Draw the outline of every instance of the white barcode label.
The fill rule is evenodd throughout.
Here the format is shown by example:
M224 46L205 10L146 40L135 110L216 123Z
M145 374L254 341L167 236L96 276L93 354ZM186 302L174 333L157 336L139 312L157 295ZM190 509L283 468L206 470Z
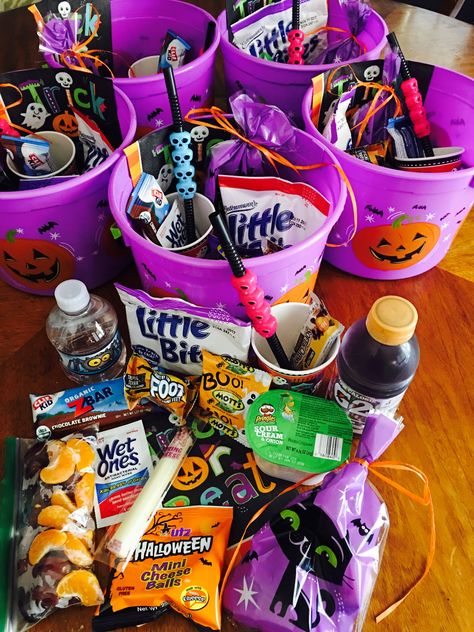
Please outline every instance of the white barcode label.
M313 455L315 457L328 459L337 461L341 461L343 442L343 438L316 433L316 438Z

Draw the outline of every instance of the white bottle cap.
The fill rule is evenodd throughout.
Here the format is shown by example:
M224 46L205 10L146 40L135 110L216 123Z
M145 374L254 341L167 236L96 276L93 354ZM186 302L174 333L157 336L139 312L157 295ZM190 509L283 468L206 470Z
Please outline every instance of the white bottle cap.
M90 301L90 295L85 284L81 280L71 279L61 282L56 288L54 294L58 307L64 312L68 314L76 314L84 310L88 305Z

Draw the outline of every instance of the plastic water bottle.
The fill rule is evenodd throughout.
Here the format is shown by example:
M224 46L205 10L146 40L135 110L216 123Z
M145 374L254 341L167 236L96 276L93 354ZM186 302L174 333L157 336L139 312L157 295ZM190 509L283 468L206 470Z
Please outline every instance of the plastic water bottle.
M117 315L112 305L106 300L88 292L87 287L82 281L71 279L60 283L55 289L55 297L57 304L49 314L46 324L46 332L49 339L58 352L64 371L71 380L80 383L90 383L117 377L123 369L126 358L126 349L118 329Z
M338 374L330 388L331 397L345 410L351 419L356 434L361 434L368 414L375 409L387 414L394 414L416 372L419 361L419 347L415 332L418 316L416 309L408 300L397 296L386 296L377 300L373 305L366 319L359 320L349 327L342 341L339 353L336 360Z

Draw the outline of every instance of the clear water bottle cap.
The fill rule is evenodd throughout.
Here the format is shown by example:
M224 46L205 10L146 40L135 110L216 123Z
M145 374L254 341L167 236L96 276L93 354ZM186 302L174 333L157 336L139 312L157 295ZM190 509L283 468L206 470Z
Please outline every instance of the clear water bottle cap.
M88 305L90 301L90 295L86 286L81 280L71 279L61 282L56 288L54 294L58 307L64 312L68 314L75 314L84 310Z

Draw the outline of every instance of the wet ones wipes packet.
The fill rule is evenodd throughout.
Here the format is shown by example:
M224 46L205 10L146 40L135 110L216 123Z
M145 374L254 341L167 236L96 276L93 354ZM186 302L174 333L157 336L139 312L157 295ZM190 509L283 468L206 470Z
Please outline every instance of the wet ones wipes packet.
M125 395L129 408L133 409L143 397L151 400L160 407L170 411L174 416L178 425L183 425L186 417L191 409L197 396L197 392L193 384L187 379L168 374L157 368L153 368L147 360L133 353L128 362L125 378Z
M121 427L107 430L98 433L97 440L95 466L96 475L95 484L95 507L96 523L99 528L111 525L121 521L146 483L152 470L152 461L142 421L138 420Z
M302 371L316 367L325 362L337 338L341 335L344 328L342 324L329 315L328 311L322 300L314 294L312 294L309 314L301 332L298 338L292 355L290 359L290 364L294 370Z
M180 299L152 297L142 290L133 290L117 284L115 286L126 309L128 327L133 351L148 361L153 366L159 366L167 370L188 375L200 375L202 371L202 348L214 353L219 353L224 349L233 357L246 361L248 356L251 328L250 323L245 323L233 317L224 310L197 306Z
M195 415L217 429L247 445L245 434L245 417L251 405L258 397L269 389L272 379L270 375L264 371L249 366L230 356L218 356L203 350L203 372L199 396L199 408Z
M161 509L155 514L146 531L136 548L131 559L124 568L119 567L113 570L105 602L93 622L93 630L110 630L150 622L158 618L170 607L203 628L213 630L220 630L221 616L219 604L219 585L232 518L232 507L195 506L191 507Z

